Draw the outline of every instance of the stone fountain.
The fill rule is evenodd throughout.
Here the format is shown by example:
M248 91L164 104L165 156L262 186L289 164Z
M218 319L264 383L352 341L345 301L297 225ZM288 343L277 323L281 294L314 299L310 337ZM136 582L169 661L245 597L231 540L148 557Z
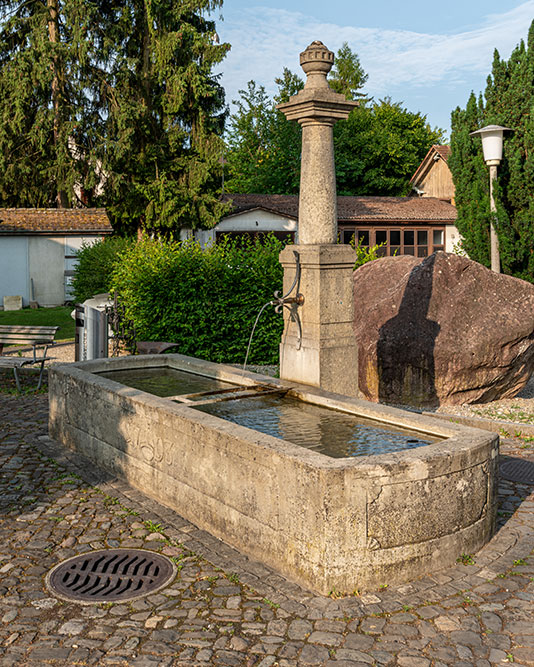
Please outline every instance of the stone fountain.
M348 245L338 244L336 183L333 142L333 127L336 121L347 118L358 102L348 101L330 88L326 78L334 62L334 55L321 41L314 41L300 56L300 63L307 77L304 89L285 103L278 106L288 119L297 121L302 126L302 148L298 232L298 245L286 247L279 257L284 269L284 292L288 291L295 279L296 265L295 256L300 264L300 279L299 292L304 296L286 311L284 333L280 348L280 377L285 380L305 383L333 392L350 396L358 396L357 347L353 332L353 314L352 273L356 259L354 250Z
M463 553L473 553L487 542L495 531L498 435L357 399L357 344L352 331L353 312L352 271L355 257L350 247L338 244L332 130L335 120L346 117L354 105L329 89L326 78L334 56L321 42L315 42L301 54L301 62L308 77L305 88L279 109L303 126L302 169L298 244L281 252L285 289L277 304L288 311L281 348L281 376L279 380L176 354L118 357L52 367L49 378L50 436L117 476L253 558L261 560L301 584L320 592L366 590L414 579L452 564ZM313 410L312 430L332 441L332 419L339 415L365 420L378 429L402 428L408 431L408 444L421 436L421 447L352 456L348 450L337 458L314 449L313 441L297 444L290 433L300 429L283 405L287 398L297 411ZM244 399L261 404L267 395L281 402L272 432L244 425L217 411L217 406L233 400L238 412ZM120 373L133 371L187 376L173 395L157 396L124 381Z

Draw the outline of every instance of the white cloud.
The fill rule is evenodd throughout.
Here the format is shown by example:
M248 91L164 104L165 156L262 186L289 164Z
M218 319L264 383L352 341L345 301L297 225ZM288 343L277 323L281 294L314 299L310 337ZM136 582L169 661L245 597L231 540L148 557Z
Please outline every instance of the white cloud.
M528 28L534 16L534 0L528 0L515 9L483 18L478 28L453 34L426 34L400 30L384 30L321 22L304 14L283 10L255 7L232 13L219 27L222 39L231 43L232 50L222 65L228 102L236 98L238 89L245 87L250 78L265 86L268 92L275 92L274 78L280 74L284 66L301 75L297 56L313 39L319 39L335 52L345 40L358 55L369 77L367 88L372 96L381 97L394 91L439 85L449 88L468 85L475 75L481 76L479 90L485 88L485 79L490 69L495 47L506 59L519 40L526 37Z

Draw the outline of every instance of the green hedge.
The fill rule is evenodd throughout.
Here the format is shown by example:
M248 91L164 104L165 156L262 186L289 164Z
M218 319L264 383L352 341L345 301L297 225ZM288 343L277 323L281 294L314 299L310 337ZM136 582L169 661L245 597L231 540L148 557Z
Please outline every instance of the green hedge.
M73 282L73 298L76 303L80 303L92 297L96 294L108 292L111 286L111 277L114 266L120 254L133 245L134 240L118 237L110 237L92 244L83 244L77 255L78 261L75 271Z
M262 305L273 298L274 291L282 289L283 272L278 259L283 244L273 237L269 237L262 242L227 240L202 250L198 243L189 241L180 243L145 240L131 246L116 265L112 279L112 287L126 308L126 315L134 322L138 340L158 340L178 343L181 353L217 362L243 363L252 327L257 314ZM278 348L283 328L282 317L268 307L263 313L256 329L249 357L249 364L270 364L278 362Z

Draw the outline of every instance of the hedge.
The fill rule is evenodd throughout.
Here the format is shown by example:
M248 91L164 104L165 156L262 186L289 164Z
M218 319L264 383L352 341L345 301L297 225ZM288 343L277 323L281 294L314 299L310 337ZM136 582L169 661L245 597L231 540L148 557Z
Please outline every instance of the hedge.
M122 252L134 244L134 240L118 237L109 237L92 244L84 243L77 253L78 262L76 266L73 281L73 298L76 303L81 303L97 294L108 292L111 286L111 278L114 266Z
M143 240L129 247L115 266L111 282L112 288L126 308L126 315L135 324L137 339L176 342L180 353L222 363L243 363L253 323L260 308L273 297L274 291L282 289L283 272L277 257L284 244L271 236L262 241L227 240L203 250L196 241L174 242ZM272 364L278 362L280 341L283 328L282 317L268 307L262 315L255 332L248 362L254 364Z

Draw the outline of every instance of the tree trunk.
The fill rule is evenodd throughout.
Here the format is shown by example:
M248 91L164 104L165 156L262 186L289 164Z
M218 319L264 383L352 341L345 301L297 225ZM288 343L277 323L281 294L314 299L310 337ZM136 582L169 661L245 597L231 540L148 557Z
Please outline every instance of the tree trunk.
M59 144L59 139L61 118L60 115L63 84L58 56L54 54L51 66L53 74L52 83L52 102L54 115L53 126L53 138L56 157ZM49 41L53 44L59 43L59 15L58 0L47 0L48 14L48 31ZM57 208L68 208L69 203L66 191L58 187L57 192Z

